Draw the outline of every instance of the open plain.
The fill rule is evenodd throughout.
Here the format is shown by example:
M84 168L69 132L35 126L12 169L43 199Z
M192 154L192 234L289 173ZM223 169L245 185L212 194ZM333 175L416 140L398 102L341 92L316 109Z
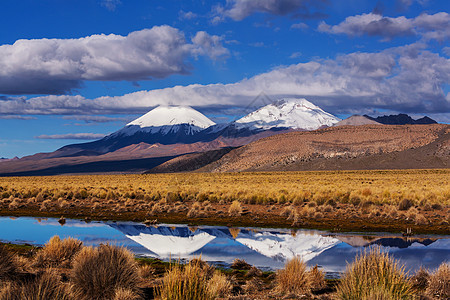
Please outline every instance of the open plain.
M397 232L409 229L417 233L430 233L449 234L450 200L450 170L436 170L354 171L287 172L279 173L187 173L132 175L105 175L38 177L10 177L0 178L0 214L6 216L46 216L106 220L124 220L192 224L242 226L314 228L338 231L382 231Z

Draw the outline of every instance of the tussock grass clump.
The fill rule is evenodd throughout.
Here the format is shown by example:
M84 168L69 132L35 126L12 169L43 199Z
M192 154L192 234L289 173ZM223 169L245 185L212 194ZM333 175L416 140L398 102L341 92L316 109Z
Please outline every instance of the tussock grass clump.
M292 293L298 295L310 291L310 283L309 281L306 263L298 256L288 261L285 265L284 269L279 270L276 274L276 284L275 291L280 294Z
M225 278L215 272L211 279L209 265L199 259L195 259L185 266L174 265L168 270L164 276L162 284L158 287L157 292L162 299L169 300L205 300L214 299L220 295L225 293L229 289L231 285L228 285Z
M230 268L238 270L250 270L252 266L246 262L246 261L242 259L236 258L231 265Z
M325 277L324 273L320 270L319 269L317 265L313 267L312 267L308 273L309 286L311 290L316 291L318 291L326 287Z
M407 210L413 206L413 202L409 199L405 199L401 200L398 206L398 209L402 211L406 211Z
M450 263L443 263L439 266L438 270L429 277L429 282L428 287L426 291L428 295L438 299L450 299Z
M242 213L242 209L241 204L238 200L234 200L230 206L228 211L230 216L240 216Z
M412 278L411 276L411 281L413 288L417 289L418 290L425 290L428 286L429 279L430 275L428 271L425 268L421 267L416 273Z
M413 289L404 272L404 268L398 265L397 262L386 253L382 253L381 248L376 247L366 250L356 257L355 261L348 266L337 288L337 298L342 299L412 299L414 295Z
M74 294L78 299L113 299L115 296L115 290L122 288L138 293L138 288L139 278L137 265L131 252L124 248L110 245L100 245L98 248L84 247L77 255L74 259L71 277Z
M38 300L51 299L66 300L73 299L69 290L67 286L61 282L61 277L56 271L51 269L44 270L44 272L31 282L25 283L16 290L14 291L12 297L8 299L17 299Z
M122 288L118 288L115 292L113 300L134 300L141 299L141 297L132 290L131 289Z
M34 266L39 267L69 267L71 263L74 256L81 250L82 246L82 242L76 239L72 238L66 238L62 240L57 236L53 236L45 245L41 251L37 254L35 259Z
M13 254L6 249L4 245L0 245L0 281L3 280L10 280L15 278L17 274L19 267L17 262L16 255Z
M214 298L218 297L220 298L224 298L231 294L232 286L231 284L228 280L226 276L218 271L216 271L208 283L208 293Z

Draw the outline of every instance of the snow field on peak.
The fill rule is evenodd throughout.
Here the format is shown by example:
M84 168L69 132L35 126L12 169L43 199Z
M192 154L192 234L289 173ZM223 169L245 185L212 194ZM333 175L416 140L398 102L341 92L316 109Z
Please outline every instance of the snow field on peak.
M314 130L324 126L331 126L340 121L340 119L324 111L320 108L305 99L290 98L286 98L265 106L236 121L236 124L243 126L250 126L263 129L268 129L276 127L282 127L295 129Z
M190 107L184 106L159 106L142 116L131 122L126 125L131 126L133 125L141 127L139 128L152 127L171 126L176 125L187 124L203 129L204 129L216 124L204 115Z

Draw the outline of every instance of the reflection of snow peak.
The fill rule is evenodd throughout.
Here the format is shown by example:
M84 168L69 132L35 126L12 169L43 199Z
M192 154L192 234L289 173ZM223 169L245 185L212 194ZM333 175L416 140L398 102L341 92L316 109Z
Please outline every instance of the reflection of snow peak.
M181 255L187 255L197 251L216 238L217 237L206 232L198 231L193 232L188 229L188 227L168 227L164 226L154 227L147 227L142 225L120 224L111 224L110 226L124 233L127 237L143 246L154 253L161 257L165 257Z
M284 261L292 258L299 254L302 257L304 261L308 261L317 256L324 251L341 242L337 239L332 237L326 237L319 235L311 235L300 233L298 233L294 236L287 234L276 234L268 232L262 232L246 236L240 235L235 240L262 254L280 261Z
M142 233L138 235L127 235L127 237L140 244L146 248L150 250L159 256L164 257L180 255L187 255L195 252L200 249L211 241L215 239L215 237L204 232L198 234L186 237L175 236L171 236L156 234L148 234Z

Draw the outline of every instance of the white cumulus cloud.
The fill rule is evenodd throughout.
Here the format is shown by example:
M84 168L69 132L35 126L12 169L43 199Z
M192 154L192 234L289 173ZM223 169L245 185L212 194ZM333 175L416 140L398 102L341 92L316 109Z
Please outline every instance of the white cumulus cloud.
M19 114L23 115L44 114L107 114L144 113L154 106L163 104L188 105L203 109L218 107L245 107L262 92L274 100L283 97L304 97L333 113L343 113L365 111L369 108L421 113L450 113L450 97L443 88L450 83L450 59L427 50L423 44L413 44L407 46L392 48L379 52L358 52L339 56L334 59L319 59L308 62L279 67L267 72L229 84L220 84L177 86L168 88L137 92L121 96L86 99L81 96L46 96L27 99L20 98L0 101L0 114Z
M194 38L192 43L187 42L183 33L175 28L165 25L133 32L125 36L112 34L108 35L102 34L76 39L52 39L18 40L13 45L0 45L0 93L7 94L62 94L80 86L83 80L107 81L126 80L132 81L166 77L175 74L188 74L190 67L185 60L190 56L207 55L214 60L228 54L228 50L222 46L220 37L209 35L205 32L199 32Z
M415 18L407 18L403 16L393 18L371 13L347 17L344 21L339 24L333 26L329 25L322 21L318 27L319 31L337 34L345 34L351 36L360 36L366 34L370 36L380 36L386 39L391 39L398 36L419 35L427 39L435 39L441 41L446 40L450 38L450 15L445 12L441 12L431 15L425 13L420 15Z

